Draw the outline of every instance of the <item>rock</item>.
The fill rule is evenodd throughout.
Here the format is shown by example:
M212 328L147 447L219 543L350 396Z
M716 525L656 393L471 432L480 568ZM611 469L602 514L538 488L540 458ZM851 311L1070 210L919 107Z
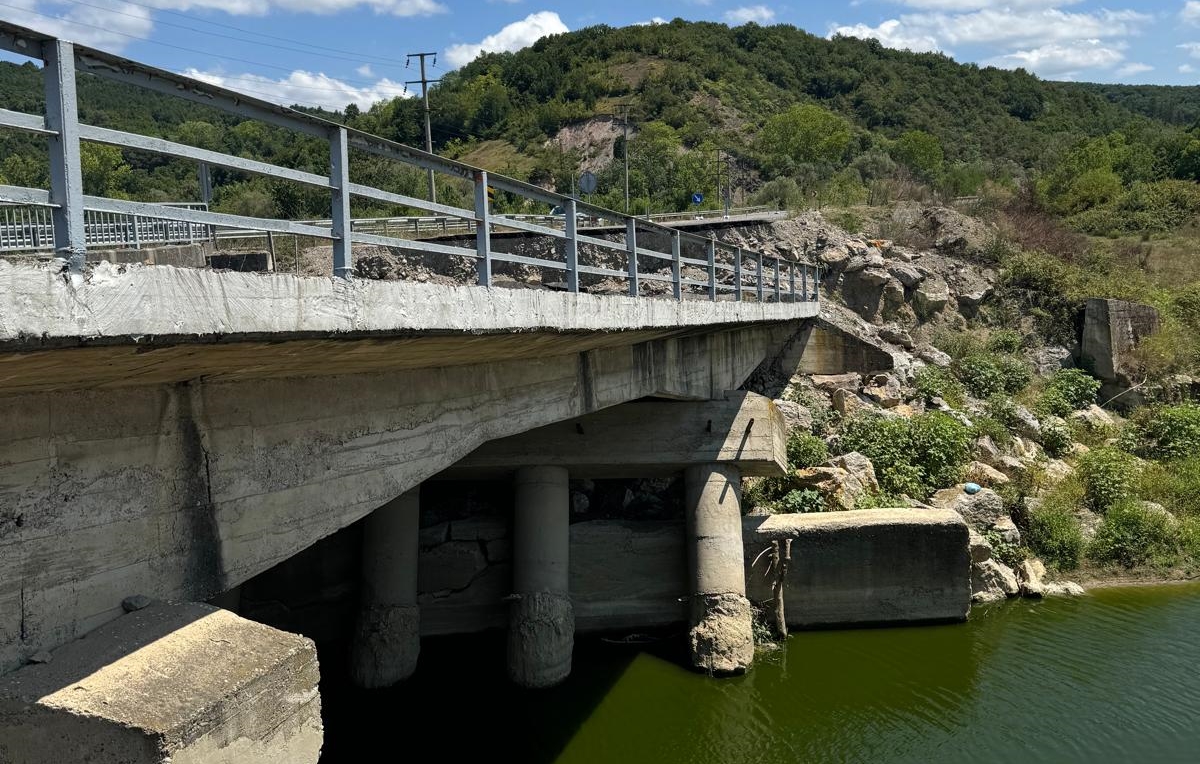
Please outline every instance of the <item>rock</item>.
M1085 589L1077 583L1068 581L1066 582L1053 582L1045 583L1043 592L1044 596L1082 596L1086 594Z
M1165 518L1169 526L1174 529L1178 524L1178 518L1173 514L1160 504L1149 501L1142 501L1138 504L1148 514L1161 516Z
M1041 451L1037 444L1031 440L1018 436L1014 436L1012 443L1012 449L1015 456L1021 459L1033 461L1037 460L1041 453Z
M964 485L937 491L930 501L935 507L952 509L962 516L969 525L981 531L985 531L993 526L999 518L1006 515L1001 497L992 490L984 488L974 495L968 495L964 490Z
M844 245L829 246L819 252L817 256L821 263L833 269L835 269L847 263L850 258L850 252Z
M449 540L449 522L443 522L432 526L419 529L419 544L421 548L429 548L443 543Z
M897 325L893 324L889 324L881 328L879 332L879 337L885 341L898 345L907 349L911 349L915 346L913 339L909 333Z
M833 511L853 510L858 501L868 495L879 490L872 464L863 455L855 453L845 455L819 467L796 471L793 475L792 481L795 488L816 490L822 494L827 508Z
M144 595L132 595L122 600L121 605L123 609L126 613L131 613L145 608L152 604L152 600L148 597Z
M909 419L915 416L919 413L917 409L910 405L902 403L883 410L879 413L885 417Z
M52 654L48 651L43 650L34 653L28 657L27 662L33 664L46 664L52 662L53 658Z
M984 536L972 529L969 529L969 544L972 563L978 563L993 558L994 551L991 545Z
M1007 516L1002 516L996 520L990 530L998 535L1002 541L1015 546L1021 544L1021 535L1019 530L1013 520Z
M931 365L942 367L949 367L952 363L952 358L947 354L931 345L924 345L916 349L916 353L917 357Z
M1074 474L1075 470L1071 465L1060 459L1049 459L1043 466L1044 473L1047 479L1052 483L1056 483L1061 482Z
M571 500L571 511L575 514L585 514L588 510L590 506L590 500L586 494L578 491L573 491L570 496Z
M951 297L947 284L940 278L928 278L913 292L913 305L918 314L923 317L930 317L945 308L949 303Z
M1030 362L1039 376L1048 376L1059 370L1074 367L1073 354L1068 348L1061 346L1045 346L1025 350L1024 355L1026 360Z
M874 269L875 268L869 268L858 273L858 278L861 283L867 286L881 286L889 282L892 279L888 272Z
M1096 404L1092 404L1088 408L1070 413L1070 419L1078 422L1092 431L1101 431L1113 428L1117 423L1114 417Z
M1003 455L992 462L992 466L1013 480L1020 480L1028 475L1029 468L1026 462L1016 457Z
M966 476L969 481L977 483L985 487L996 487L1007 484L1012 481L1007 475L981 461L973 461L966 467Z
M840 389L859 390L862 383L861 375L856 372L834 375L813 375L811 382L818 389L831 394Z
M832 402L834 409L845 417L850 417L864 410L870 410L872 407L870 401L855 393L843 388L835 391L832 396Z
M1036 440L1040 438L1042 433L1041 425L1037 417L1027 408L1021 405L1014 405L1012 409L1012 415L1014 419L1013 429L1021 436L1029 439Z
M913 266L906 263L891 263L888 267L888 272L906 288L914 288L924 280L924 275Z
M971 569L973 601L980 602L994 601L1017 595L1020 591L1020 585L1013 571L995 559L988 559L981 562L973 563Z
M876 492L880 490L873 464L868 457L858 452L851 452L830 459L825 465L842 469L852 476L869 492Z
M1045 568L1041 561L1035 558L1027 558L1019 564L1016 571L1022 596L1039 598L1044 596L1045 590L1042 580L1045 575Z
M932 207L921 212L920 229L933 237L935 248L947 254L961 257L976 253L984 249L995 235L992 228L979 220L947 207Z
M996 461L1000 458L1001 452L994 442L990 437L985 435L977 439L975 445L975 451L981 461L988 465L994 465Z
M900 382L893 376L889 374L881 374L874 377L865 385L862 391L864 396L875 401L885 408L890 408L902 403L903 395Z
M774 403L782 416L786 427L789 432L807 432L811 430L813 425L813 418L810 410L796 402L777 398Z
M983 302L992 294L993 290L991 286L986 286L957 296L958 303L960 312L969 317L976 315Z
M1081 443L1076 442L1071 444L1068 455L1072 457L1077 458L1089 453L1091 449L1087 446Z

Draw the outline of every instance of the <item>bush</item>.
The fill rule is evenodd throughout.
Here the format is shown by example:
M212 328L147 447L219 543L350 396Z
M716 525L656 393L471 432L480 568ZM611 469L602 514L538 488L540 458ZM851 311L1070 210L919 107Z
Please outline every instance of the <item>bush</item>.
M1028 551L1017 544L1013 544L1004 540L999 532L990 530L983 535L992 548L995 556L999 561L1010 568L1014 568L1029 557Z
M1164 513L1149 509L1139 503L1128 500L1112 505L1088 548L1088 556L1096 562L1107 563L1118 563L1128 568L1152 562L1168 564L1174 561L1177 555L1170 518Z
M1032 379L1032 370L1028 363L1016 357L974 354L955 362L954 368L957 375L971 394L980 398L989 398L994 395L1003 393L1012 394L1018 392L1028 385Z
M1053 458L1061 458L1069 452L1073 441L1071 430L1059 419L1049 419L1041 421L1041 439L1042 445L1048 455Z
M1146 500L1160 504L1177 516L1200 518L1200 453L1189 458L1166 463L1150 463L1140 472L1137 484L1137 495Z
M962 406L965 401L965 389L958 379L947 369L935 366L926 366L917 371L914 380L915 389L919 396L928 401L936 397L940 397L950 405L956 407Z
M1011 441L1011 434L1006 424L998 419L988 416L977 416L972 419L974 427L974 436L977 438L987 436L998 446L1007 446Z
M931 340L935 347L949 355L955 360L982 353L986 348L977 336L968 332L962 332L945 329L939 329L933 333Z
M1001 392L989 397L985 403L985 411L987 416L998 421L1006 427L1013 427L1018 423L1017 404L1009 397Z
M1018 352L1022 343L1022 337L1018 332L1011 330L999 330L994 332L989 336L987 344L987 349L991 352L999 354L1014 354Z
M972 454L972 432L954 417L941 412L930 412L908 419L867 416L853 419L848 423L841 439L842 451L858 451L873 461L882 491L894 495L925 496L933 489L956 483Z
M1066 369L1055 372L1045 387L1036 407L1041 414L1064 417L1073 411L1085 408L1095 402L1101 383L1079 369Z
M1079 521L1065 502L1058 502L1048 498L1042 505L1027 513L1027 525L1024 535L1025 543L1039 556L1060 570L1070 570L1077 567L1083 554L1085 544Z
M816 436L806 433L794 433L789 438L787 444L787 456L790 469L794 470L814 467L828 460L829 454L827 446L824 440Z
M970 430L959 420L943 412L930 412L911 419L912 443L918 465L924 473L924 483L932 489L956 484L962 476L963 468L971 459L973 454L973 441Z
M1141 411L1133 418L1123 440L1128 447L1140 456L1168 460L1200 455L1200 405L1188 403L1175 406L1164 406Z
M1115 447L1100 447L1089 452L1079 460L1078 471L1083 484L1085 501L1092 510L1101 513L1118 504L1133 498L1135 483L1138 477L1139 467L1135 457Z
M777 505L777 512L790 514L797 513L808 513L824 511L825 505L821 493L813 489L791 490L780 499Z

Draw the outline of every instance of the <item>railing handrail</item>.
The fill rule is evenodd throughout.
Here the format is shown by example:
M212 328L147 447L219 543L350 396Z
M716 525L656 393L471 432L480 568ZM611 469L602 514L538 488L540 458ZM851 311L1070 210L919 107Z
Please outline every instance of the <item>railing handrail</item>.
M820 272L814 264L757 253L665 225L665 221L634 217L465 164L211 84L81 46L7 22L0 22L0 48L45 62L46 117L0 109L0 126L47 136L50 149L50 191L0 185L0 201L52 208L54 248L73 275L82 271L87 249L86 212L133 217L135 238L140 217L200 226L238 228L332 239L334 274L348 279L353 271L352 242L475 258L481 285L491 286L492 260L565 270L569 290L579 292L581 275L628 278L631 295L637 295L639 280L670 280L675 298L682 298L684 286L706 287L711 300L721 288L733 290L738 300L747 289L743 281L743 259L755 259L756 292L761 298L766 280L763 267L769 259L774 271L773 295L781 300L781 269L786 268L793 284L797 266L806 285L810 268L817 280ZM209 165L325 188L331 193L333 217L318 224L211 212L204 206L166 206L83 194L79 143L84 140L198 162L204 188ZM148 136L83 124L77 119L76 70L179 97L329 141L332 172L325 176ZM475 191L475 208L461 208L354 183L350 176L349 149L471 181ZM473 249L359 231L350 216L351 195L457 218L475 226L476 244ZM560 241L562 261L492 251L489 234L498 226L549 236ZM492 188L563 208L563 229L492 212L487 190ZM579 263L580 245L626 252L627 271ZM578 214L626 227L625 242L613 242L579 233ZM638 246L639 228L669 236L671 254ZM671 276L638 272L640 256L670 263ZM683 276L683 266L708 269L707 282ZM735 272L738 285L717 284L717 270ZM706 259L686 256L682 245L705 248ZM734 255L735 264L717 263L717 252ZM811 299L806 286L801 299Z

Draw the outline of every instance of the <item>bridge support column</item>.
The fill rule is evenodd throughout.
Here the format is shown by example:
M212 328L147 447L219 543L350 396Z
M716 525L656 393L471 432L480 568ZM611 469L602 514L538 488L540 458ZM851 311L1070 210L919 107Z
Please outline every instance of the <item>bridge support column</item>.
M524 467L516 472L513 565L513 600L510 611L508 645L508 669L510 677L518 685L535 688L552 686L564 680L570 674L574 636L574 614L569 594L569 497L568 470L562 467Z
M353 680L359 687L374 688L390 686L409 677L416 669L420 648L420 624L417 581L419 544L419 488L414 488L370 514L365 521L362 564L363 586L362 602L353 640L351 670Z
M685 472L686 523L690 592L690 644L693 666L713 674L742 673L751 666L754 653L751 608L746 596L745 573L742 536L740 471L734 465L707 464L688 467Z

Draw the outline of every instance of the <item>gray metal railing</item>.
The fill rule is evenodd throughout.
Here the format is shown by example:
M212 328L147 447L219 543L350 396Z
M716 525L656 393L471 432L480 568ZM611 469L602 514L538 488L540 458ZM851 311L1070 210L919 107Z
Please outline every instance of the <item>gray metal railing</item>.
M761 301L811 301L819 299L819 270L815 265L752 251L591 204L264 101L0 21L0 48L44 62L46 116L0 109L0 126L47 137L51 182L48 190L0 185L0 203L49 209L50 226L19 227L24 237L52 238L54 251L73 275L83 271L89 245L106 246L141 243L142 221L164 221L163 236L212 228L249 230L331 240L334 275L348 279L354 273L352 243L379 245L414 252L471 258L475 261L479 285L492 286L493 263L502 262L562 271L568 291L579 292L583 279L625 279L630 295L639 296L642 282L666 282L676 300L698 292L715 301L723 291L739 301L749 294ZM198 162L202 187L207 187L209 166L317 187L330 192L332 213L329 221L303 222L218 213L202 208L171 206L84 195L80 157L81 140ZM171 95L328 142L331 173L320 175L161 139L79 123L76 94L77 71ZM474 205L466 208L413 197L353 182L350 172L350 150L451 176L474 187ZM351 221L351 196L429 212L474 229L474 248L404 237L384 226L382 232ZM562 209L561 225L492 213L489 188ZM535 257L498 251L491 246L492 232L505 229L527 232L555 240L555 256ZM592 219L625 231L620 242L580 232L583 219ZM88 240L89 215L99 229L100 241ZM670 242L667 249L654 249L654 239Z
M108 249L120 248L139 249L143 247L171 244L188 244L211 239L209 226L166 219L91 210L84 210L85 243L89 248ZM0 252L36 252L54 249L54 236L52 207L0 203ZM192 209L208 209L205 203L166 203L161 206Z

